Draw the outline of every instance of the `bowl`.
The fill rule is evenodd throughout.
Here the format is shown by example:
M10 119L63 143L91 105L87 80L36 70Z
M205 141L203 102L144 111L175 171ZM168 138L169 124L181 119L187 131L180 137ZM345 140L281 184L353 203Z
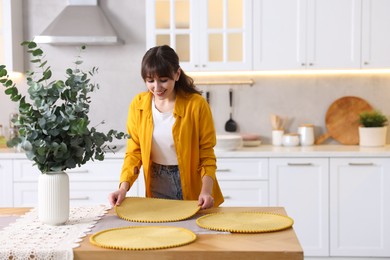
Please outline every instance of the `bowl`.
M228 151L235 150L241 148L243 144L243 140L241 136L239 135L231 135L225 134L227 135L217 135L216 138L216 143L215 150L220 151Z
M300 141L299 139L299 135L296 133L290 133L288 134L284 134L282 140L283 146L298 146Z

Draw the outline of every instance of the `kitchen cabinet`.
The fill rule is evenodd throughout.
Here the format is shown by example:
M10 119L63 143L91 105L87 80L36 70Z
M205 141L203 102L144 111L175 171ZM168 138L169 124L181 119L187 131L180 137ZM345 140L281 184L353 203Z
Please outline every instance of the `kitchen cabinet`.
M305 256L328 256L329 252L329 217L329 193L328 189L329 181L329 170L328 168L329 162L328 158L270 158L270 176L269 180L270 186L270 206L282 206L286 208L288 215L294 219L294 228L297 234L299 240L304 250Z
M390 1L386 0L363 0L362 25L362 68L390 68L390 53L388 49L390 45L390 36L388 32L390 25L390 17L388 13L390 9Z
M12 160L8 159L0 159L0 207L11 207L13 206L13 202L12 195L11 196L12 192L12 185L8 184L12 183L13 174L12 164Z
M365 256L390 257L390 160L387 158L330 158L330 165L330 256Z
M19 45L23 40L22 10L22 0L1 0L0 3L0 64L6 64L8 72L24 72L23 67L23 48Z
M108 194L114 191L118 188L119 180L119 176L121 171L123 160L106 158L104 161L91 161L79 168L72 169L65 171L68 173L70 182L70 202L71 206L85 205L108 204ZM32 162L26 159L15 159L13 162L13 179L9 186L13 188L13 192L10 193L13 198L13 207L31 207L37 204L38 193L37 189L38 185L39 170L34 166ZM126 195L128 196L138 196L138 180Z
M245 70L252 69L252 0L146 0L146 35L147 49L159 45L167 44L176 50L180 59L181 65L185 71Z
M222 206L268 206L268 158L231 158L225 157L217 159L217 169L216 173L219 184L225 200Z
M254 70L276 70L299 69L329 69L360 68L361 29L361 0L259 0L254 2L254 46Z

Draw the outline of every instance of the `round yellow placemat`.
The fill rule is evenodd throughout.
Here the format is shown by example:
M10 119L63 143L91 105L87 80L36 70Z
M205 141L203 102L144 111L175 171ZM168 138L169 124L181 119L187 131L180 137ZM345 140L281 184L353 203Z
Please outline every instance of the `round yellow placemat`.
M183 220L191 217L197 213L200 209L200 206L198 205L198 201L190 200L173 200L153 198L133 197L127 197L120 205L115 207L116 212L119 217L128 221L139 222L146 222L150 223L155 222L170 222Z
M196 220L197 225L203 228L220 231L238 233L254 233L269 232L281 230L288 228L292 226L294 222L290 217L272 213L252 212L231 212L227 213L214 213L206 215L201 217Z
M182 246L195 241L196 235L191 231L185 228L164 226L131 226L127 227L104 230L92 235L90 238L90 242L94 245L104 248L126 250L146 250L161 249Z

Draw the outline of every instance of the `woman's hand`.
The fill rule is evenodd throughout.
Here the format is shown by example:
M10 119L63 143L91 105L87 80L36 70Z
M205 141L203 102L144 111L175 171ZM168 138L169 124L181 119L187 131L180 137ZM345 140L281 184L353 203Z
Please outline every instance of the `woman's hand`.
M116 191L112 193L110 193L108 199L112 207L117 206L119 206L124 199L125 199L127 191L128 190L130 185L126 182L122 182L119 189Z
M209 176L204 176L202 179L202 189L200 194L198 198L198 205L201 206L201 209L205 209L210 208L214 206L214 199L211 194L212 194L213 183L213 179Z
M210 208L214 206L214 200L211 194L207 194L201 193L199 196L198 201L198 205L201 206L201 209L206 209Z

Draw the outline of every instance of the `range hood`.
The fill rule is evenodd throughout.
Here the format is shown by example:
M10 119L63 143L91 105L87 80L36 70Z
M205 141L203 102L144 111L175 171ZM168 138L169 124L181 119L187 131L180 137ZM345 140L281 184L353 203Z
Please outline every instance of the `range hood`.
M38 43L46 43L56 45L113 45L122 44L123 42L118 36L110 23L99 6L97 0L68 0L68 5L42 33L34 38L34 41Z

